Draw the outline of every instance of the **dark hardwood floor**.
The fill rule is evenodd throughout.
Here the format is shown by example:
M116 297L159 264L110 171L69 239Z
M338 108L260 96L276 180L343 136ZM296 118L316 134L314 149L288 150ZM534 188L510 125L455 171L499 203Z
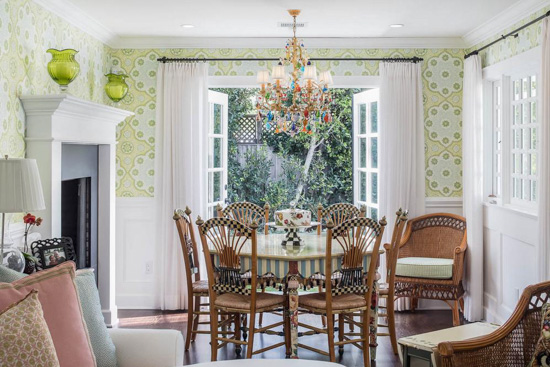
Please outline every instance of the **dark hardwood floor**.
M187 314L180 311L136 310L119 310L119 316L120 320L119 327L124 328L154 328L179 330L185 335L187 324ZM420 311L413 312L402 312L396 314L396 321L398 338L437 330L445 328L452 327L452 318L451 311ZM190 350L186 352L184 361L185 365L210 361L210 336L206 334L199 334L195 342L191 344ZM375 367L393 367L401 366L398 356L394 355L391 349L389 337L380 337ZM337 352L337 362L350 367L363 366L361 351L351 346L346 346L344 355L340 357ZM301 338L301 342L323 349L327 348L326 335L316 335ZM280 338L275 336L261 335L256 336L255 350L273 343L279 342ZM254 357L255 358L285 358L284 348L279 348ZM234 346L229 346L219 351L218 360L235 359ZM328 358L315 353L300 349L299 354L300 358L318 360L328 360ZM303 321L310 323L320 323L319 316L303 316ZM264 325L277 316L265 315Z

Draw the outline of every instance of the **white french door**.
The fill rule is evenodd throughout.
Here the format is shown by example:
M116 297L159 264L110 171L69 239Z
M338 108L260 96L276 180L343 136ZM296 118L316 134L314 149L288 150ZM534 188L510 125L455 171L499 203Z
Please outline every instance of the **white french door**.
M378 146L379 131L378 124L379 89L373 89L358 93L353 95L353 152L354 168L353 172L354 192L354 201L355 205L361 206L365 205L367 209L367 216L376 220L378 219L378 189L379 187Z
M227 195L228 150L228 96L222 93L213 91L209 91L209 118L208 141L208 179L207 212L209 218L216 216L216 206L220 204L224 205Z

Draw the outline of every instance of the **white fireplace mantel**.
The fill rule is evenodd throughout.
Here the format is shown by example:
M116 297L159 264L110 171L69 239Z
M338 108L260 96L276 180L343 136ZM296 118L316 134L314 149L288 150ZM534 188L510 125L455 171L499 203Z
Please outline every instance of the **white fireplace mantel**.
M100 178L98 182L98 265L98 285L103 312L107 325L115 324L117 320L117 310L115 302L115 177L116 159L116 128L118 124L133 113L128 111L84 100L65 94L57 95L25 95L20 97L26 116L26 156L37 160L47 209L36 213L44 219L43 224L35 229L45 238L61 237L61 192L62 170L62 144L98 145L98 173Z

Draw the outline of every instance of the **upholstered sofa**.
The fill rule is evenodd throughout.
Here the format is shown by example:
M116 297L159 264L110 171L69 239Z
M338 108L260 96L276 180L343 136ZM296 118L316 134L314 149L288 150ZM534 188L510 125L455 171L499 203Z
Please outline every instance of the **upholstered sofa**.
M118 367L172 367L183 366L183 336L180 331L172 330L140 329L121 329L116 328L109 329L109 333L116 347L116 351Z

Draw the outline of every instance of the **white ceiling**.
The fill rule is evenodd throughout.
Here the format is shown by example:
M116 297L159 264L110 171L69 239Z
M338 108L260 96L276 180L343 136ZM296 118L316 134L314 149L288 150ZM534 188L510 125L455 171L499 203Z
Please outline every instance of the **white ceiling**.
M302 9L302 15L297 19L307 23L307 28L298 30L298 37L389 37L393 38L412 37L461 37L493 18L512 5L532 0L260 0L92 0L67 0L120 37L286 37L291 34L291 30L279 28L277 23L292 20L285 9L293 8ZM184 23L193 24L196 28L186 29L179 26ZM404 23L404 28L390 28L389 24Z

